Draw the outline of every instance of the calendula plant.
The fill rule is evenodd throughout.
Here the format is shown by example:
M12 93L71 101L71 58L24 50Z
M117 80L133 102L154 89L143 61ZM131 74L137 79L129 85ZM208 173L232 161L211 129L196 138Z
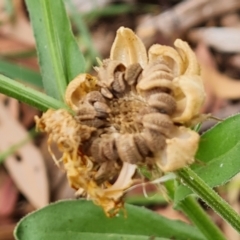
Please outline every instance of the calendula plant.
M212 188L224 184L240 171L239 157L239 131L237 126L240 119L239 114L227 119L201 136L194 130L194 126L208 117L200 113L205 94L200 74L200 69L193 52L187 43L179 39L174 42L175 48L155 44L147 51L141 41L131 29L120 27L112 46L109 59L99 60L99 66L94 67L96 72L94 76L84 72L84 59L78 48L70 28L70 24L62 0L50 1L46 0L36 1L26 0L35 35L45 94L29 88L2 75L0 77L0 91L38 108L44 112L42 116L35 118L37 129L49 135L48 147L56 165L65 170L70 186L76 189L76 194L93 201L79 200L63 201L50 205L31 214L21 220L15 230L15 239L38 239L160 239L226 239L222 233L196 201L196 197L200 198L237 230L240 232L240 217ZM192 224L167 219L144 209L124 204L124 194L133 186L142 182L143 171L148 182L165 184L169 199L174 203L175 208L180 210L188 216ZM59 149L63 156L57 160L51 149L51 142L57 143ZM195 158L205 163L202 165L194 164Z
M194 161L194 156L197 150L199 139L198 133L186 127L194 120L200 118L200 111L205 95L197 61L190 47L184 42L178 39L175 43L178 51L166 46L155 45L150 48L148 56L145 47L139 38L129 29L122 27L118 30L111 52L110 58L99 62L100 66L95 68L97 72L97 77L86 74L80 74L68 85L65 94L65 101L74 114L64 109L56 110L49 109L41 118L36 117L37 129L49 133L49 149L52 141L56 141L63 156L59 161L55 160L57 165L62 162L66 170L70 185L79 193L85 195L99 205L103 207L107 215L115 215L123 205L122 195L138 178L134 176L137 168L142 166L151 169L158 169L162 172L175 171L186 166Z

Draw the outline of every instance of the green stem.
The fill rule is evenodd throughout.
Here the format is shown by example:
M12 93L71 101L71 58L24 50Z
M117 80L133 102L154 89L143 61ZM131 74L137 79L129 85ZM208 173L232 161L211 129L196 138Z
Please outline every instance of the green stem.
M213 190L193 171L190 168L186 167L176 172L178 173L177 174L180 178L183 183L187 186L203 200L208 205L226 221L239 232L240 232L240 216L231 208L227 202L223 199Z
M38 91L28 87L5 76L0 74L0 93L2 93L6 95L14 98L25 103L34 107L42 111L45 111L50 108L55 109L63 108L67 109L67 107L64 103Z
M212 240L212 239L219 240L226 240L226 239L223 234L220 230L210 218L207 214L197 202L193 197L189 196L179 203L180 208L198 228L203 234L207 239Z
M217 240L226 240L226 239L223 234L220 230L214 223L210 217L208 215L202 208L196 200L196 199L191 196L189 196L177 204L177 209L182 211L196 226L208 240L216 239ZM166 182L165 185L168 191L168 194L172 201L174 201L174 196L175 190L174 183Z

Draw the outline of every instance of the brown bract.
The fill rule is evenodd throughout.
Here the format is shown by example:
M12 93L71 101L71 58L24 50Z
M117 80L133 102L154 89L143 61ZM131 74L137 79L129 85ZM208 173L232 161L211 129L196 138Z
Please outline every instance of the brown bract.
M49 133L49 147L52 140L56 142L63 153L61 160L55 160L57 164L62 161L67 174L70 185L77 190L77 193L83 195L92 200L97 204L102 206L108 216L115 215L123 204L122 197L124 193L134 182L136 168L143 166L151 169L157 166L162 172L174 171L192 163L198 147L199 134L186 127L201 119L200 112L205 96L198 63L194 54L186 42L176 39L175 44L176 49L156 44L149 49L148 54L142 42L130 29L122 27L118 30L111 51L110 58L102 61L95 69L97 73L96 77L86 74L79 75L70 83L66 90L65 99L69 107L75 112L74 117L65 110L48 110L40 119L36 118L38 130Z

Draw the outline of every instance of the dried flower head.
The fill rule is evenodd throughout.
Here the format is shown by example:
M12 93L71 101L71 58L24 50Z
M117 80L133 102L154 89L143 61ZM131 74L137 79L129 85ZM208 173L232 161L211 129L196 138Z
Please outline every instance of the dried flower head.
M192 163L198 147L199 134L186 127L201 118L200 112L205 96L198 63L193 52L187 43L177 39L174 44L177 49L156 44L149 49L148 54L142 42L130 29L122 27L118 31L111 50L110 58L102 61L95 69L97 73L96 77L86 74L82 74L75 78L67 87L65 97L66 103L75 112L74 116L62 109L55 111L49 110L40 118L36 118L37 128L42 131L49 133L49 150L55 159L50 147L52 141L56 142L63 155L60 160L55 160L57 164L61 161L66 171L70 185L80 194L85 195L96 203L102 206L108 216L114 215L122 206L122 198L124 191L133 184L136 168L140 166L157 167L163 172L174 171Z

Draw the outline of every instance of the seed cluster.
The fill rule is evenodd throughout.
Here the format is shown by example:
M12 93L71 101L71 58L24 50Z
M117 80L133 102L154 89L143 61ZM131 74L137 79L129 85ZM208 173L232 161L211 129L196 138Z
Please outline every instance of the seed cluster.
M91 156L94 162L100 163L98 171L95 176L95 180L100 182L108 180L115 177L123 162L140 165L143 164L153 164L154 155L165 147L166 141L174 125L171 117L176 107L176 103L172 95L171 85L174 77L169 66L165 63L163 59L159 59L143 70L139 64L133 64L126 68L123 64L116 61L104 60L102 66L96 69L98 72L98 83L100 87L99 91L93 91L86 94L79 103L76 118L80 124L96 128L94 134L86 142L82 142L81 151L88 156ZM163 79L164 85L159 86L159 78ZM144 88L139 95L137 86Z
M198 147L199 134L186 127L194 121L201 119L200 111L205 95L197 61L191 49L188 44L178 39L174 43L176 50L170 47L162 46L157 44L150 47L148 54L141 40L129 29L121 27L118 31L111 50L110 58L103 61L99 67L94 67L97 72L96 78L86 73L78 76L67 86L65 97L66 104L76 113L72 115L65 109L54 110L50 109L40 117L36 117L37 129L49 133L49 150L57 164L59 164L51 150L51 142L57 142L59 150L64 153L60 159L66 171L69 183L80 194L89 198L102 207L108 216L114 216L124 204L122 198L125 192L134 182L136 178L136 168L142 166L167 172L176 170L192 163Z

